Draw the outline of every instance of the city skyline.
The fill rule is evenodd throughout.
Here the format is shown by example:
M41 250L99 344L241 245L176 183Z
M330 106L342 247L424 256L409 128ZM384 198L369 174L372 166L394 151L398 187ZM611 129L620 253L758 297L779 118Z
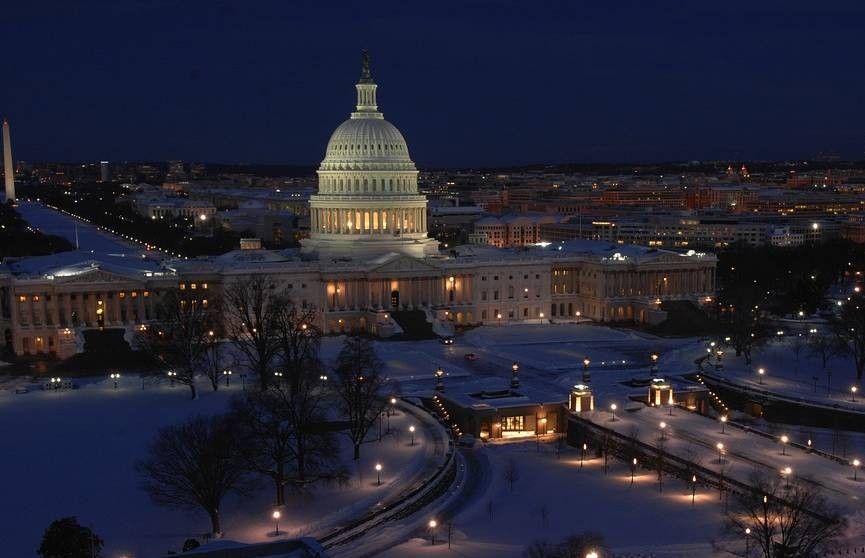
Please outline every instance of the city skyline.
M194 3L155 6L126 3L72 7L49 3L13 7L0 37L5 52L16 52L14 78L0 93L0 109L15 126L16 160L200 160L209 162L314 165L330 129L353 104L353 92L345 83L356 76L359 49L369 48L382 90L379 101L384 116L400 123L420 167L492 166L543 163L637 162L720 159L797 159L832 153L844 159L861 159L865 141L860 95L865 79L849 67L864 48L856 42L865 21L865 9L853 3L838 2L817 8L803 3L749 7L743 4L689 8L526 7L515 3L476 3L418 8L386 4L371 12L353 8L325 11L311 5L243 11L226 3L207 10ZM326 29L308 23L328 21Z

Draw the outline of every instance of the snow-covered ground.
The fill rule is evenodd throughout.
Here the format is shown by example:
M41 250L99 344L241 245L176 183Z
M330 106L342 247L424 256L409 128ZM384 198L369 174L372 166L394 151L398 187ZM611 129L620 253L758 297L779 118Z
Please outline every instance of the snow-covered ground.
M61 212L53 210L38 202L27 202L21 201L18 205L17 209L21 216L35 228L45 234L63 237L74 245L77 239L79 250L92 251L98 254L128 254L141 252L144 248L105 231L99 230L96 226Z
M451 551L447 547L447 521L442 521L436 531L436 546L431 546L427 528L411 534L410 540L383 553L382 557L393 558L421 555L453 555L477 558L519 557L525 545L536 539L557 542L568 536L586 531L600 532L617 552L679 558L711 556L711 541L717 534L722 512L716 493L705 489L698 490L696 501L692 506L690 487L673 480L666 482L663 492L659 494L655 474L642 471L631 486L629 469L622 463L611 462L608 474L604 476L602 459L588 459L581 470L579 452L569 449L557 459L553 443L543 443L539 453L534 442L492 444L475 450L478 459L488 462L481 489L452 519ZM518 464L519 476L511 493L502 473L511 458Z
M0 390L0 429L3 447L0 472L3 482L0 515L0 556L34 557L44 528L53 520L70 514L78 517L81 524L91 525L106 542L106 555L157 556L179 548L186 537L198 537L210 529L205 514L178 512L155 506L139 488L134 463L146 455L146 449L158 429L197 414L212 414L224 411L231 395L240 392L239 385L214 393L201 384L201 398L192 402L187 388L158 386L142 390L139 379L129 376L116 391L108 381L85 383L80 390L53 393L36 391L21 395ZM429 434L415 418L401 411L390 419L392 434L377 442L377 428L372 434L372 440L362 447L360 464L353 465L347 437L342 436L342 460L353 474L347 486L317 486L309 496L291 494L279 528L289 536L324 531L368 510L415 482L422 467L433 460ZM223 508L223 526L228 538L245 542L273 540L267 536L274 528L270 515L273 501L272 488L266 483L253 499L241 502L230 497ZM409 445L408 424L417 424L416 445ZM382 486L376 484L375 462L383 463Z
M0 462L0 475L5 481L0 543L17 557L33 555L43 528L56 517L75 514L107 540L107 556L126 551L135 556L159 554L178 547L183 538L205 532L209 525L203 514L175 512L154 506L139 488L133 468L158 428L197 414L224 411L230 394L202 389L199 401L189 401L187 389L162 386L143 389L131 375L117 392L107 382L95 381L67 394L36 392L20 395L0 391L0 424L3 431L4 457ZM676 557L710 555L710 542L719 530L719 506L708 490L692 509L688 487L669 480L659 495L654 474L643 472L632 488L626 466L615 462L606 477L596 461L579 470L579 454L569 449L557 461L552 444L542 444L542 453L531 443L495 443L467 452L469 495L448 506L446 517L453 517L452 550L468 556L517 556L534 537L555 541L586 530L601 531L618 552ZM696 358L705 354L704 339L660 339L642 333L587 324L532 325L473 328L448 347L434 340L408 342L376 341L377 351L404 395L429 393L434 385L433 371L440 366L446 371L448 391L481 378L508 385L512 362L519 361L521 380L565 397L572 385L581 381L583 357L591 357L592 387L600 410L613 401L622 403L633 390L621 382L649 376L649 354L659 352L659 376L693 373ZM347 487L318 486L312 497L292 496L279 527L288 535L319 534L377 505L416 481L423 465L433 462L430 443L408 446L404 432L410 419L400 414L390 425L403 435L364 445L360 469ZM654 410L622 415L615 427L625 433L633 421L650 438L659 419L670 424L671 447L693 445L694 438L715 442L723 436L735 474L745 475L758 460L774 471L789 464L797 475L818 474L832 493L852 495L862 491L842 465L792 449L782 456L776 444L731 428L722 436L716 422L685 412L660 418ZM773 343L755 353L754 365L767 368L764 388L812 393L816 360L802 350L797 369L788 347ZM224 508L226 537L245 542L270 540L272 493L266 485L252 501L229 500ZM392 544L414 538L387 552L390 557L446 552L446 545L430 547L425 530L418 531L416 525L401 532L398 524L390 527ZM751 371L727 350L724 374L755 382ZM839 358L833 361L832 385L845 386L853 380L852 365ZM511 495L501 473L510 458L517 460L521 475ZM337 356L343 337L323 338L322 357L328 364ZM826 450L833 433L808 428L816 446ZM760 424L797 440L805 435L803 429ZM864 447L865 435L848 435L851 456ZM373 466L379 459L384 466L383 487L376 486ZM709 446L698 459L708 467L715 452ZM350 463L348 444L343 445L344 463ZM445 527L440 526L438 540L445 540ZM473 352L478 358L469 362L464 354Z

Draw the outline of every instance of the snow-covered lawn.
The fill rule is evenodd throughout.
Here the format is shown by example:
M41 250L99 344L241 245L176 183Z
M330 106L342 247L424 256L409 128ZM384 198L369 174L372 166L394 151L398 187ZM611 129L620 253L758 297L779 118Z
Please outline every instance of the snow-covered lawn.
M525 545L536 539L557 542L569 535L591 530L602 533L610 546L625 552L652 552L654 556L698 557L711 555L711 541L720 528L721 510L716 493L701 488L692 507L690 487L676 481L668 481L660 494L653 473L641 473L634 484L630 483L629 469L623 464L612 462L608 474L604 475L601 459L588 459L581 470L579 452L571 449L557 459L552 444L542 444L540 454L533 442L494 444L475 450L489 465L482 492L453 517L452 550L447 550L447 525L437 527L436 546L431 548L427 530L415 534L411 540L382 554L386 558L420 555L452 555L485 558L520 556ZM518 464L519 476L511 493L502 473L511 458Z
M865 386L857 385L852 357L848 355L840 355L832 357L825 370L819 357L809 352L807 346L802 345L797 359L794 349L794 338L789 336L781 340L774 340L754 351L751 366L746 364L743 357L735 357L733 351L729 349L723 360L723 367L719 374L754 389L765 390L782 395L801 398L819 403L831 405L837 404L846 407L865 411L865 394L851 392L852 387L862 390ZM712 365L704 365L707 370L715 370ZM757 372L761 367L764 371L762 378Z
M92 251L98 254L133 254L143 251L143 247L108 232L99 229L94 225L47 207L41 203L35 202L20 202L17 209L21 216L35 228L45 234L63 237L74 245L77 241L80 250Z
M173 511L155 506L139 488L134 463L146 454L146 449L158 429L197 414L212 414L224 411L231 395L240 392L239 385L214 393L201 386L201 398L191 402L187 388L162 386L142 389L138 378L128 377L117 391L107 381L85 384L79 390L51 393L38 391L20 395L0 390L0 430L2 434L0 530L0 556L34 557L44 528L53 520L66 515L76 515L82 524L89 525L106 541L106 555L156 556L178 549L186 537L198 537L210 528L205 514ZM348 486L317 486L310 496L290 495L279 529L293 535L331 528L378 505L382 498L399 492L402 487L412 484L433 453L427 431L419 421L401 411L390 419L393 434L377 441L378 429L374 428L373 439L362 447L360 465L354 466L347 437L342 436L342 459L352 473ZM242 502L230 498L223 507L225 537L245 542L273 540L267 536L274 528L270 515L273 501L272 488L266 483L253 499ZM408 424L417 424L416 445L409 445ZM383 463L382 486L376 485L375 462Z

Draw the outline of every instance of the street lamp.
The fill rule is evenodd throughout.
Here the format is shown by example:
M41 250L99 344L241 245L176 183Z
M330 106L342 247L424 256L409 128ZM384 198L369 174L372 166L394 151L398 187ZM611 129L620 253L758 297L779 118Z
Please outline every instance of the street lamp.
M415 426L413 425L412 424L409 428L410 433L411 437L411 444L409 445L415 445L414 435L415 431Z
M583 360L583 373L582 375L583 383L589 383L590 377L589 367L591 360L587 355Z
M716 359L715 368L716 370L720 370L723 366L722 361L723 354L724 354L722 349L718 348L715 353L716 355Z
M283 372L279 371L274 371L274 376L276 377L277 383L281 385L281 379L283 376Z
M789 489L789 478L792 473L792 468L788 466L781 470L781 472L785 479L785 488Z
M275 536L279 536L279 520L281 516L281 514L279 510L274 510L272 514L272 516L275 521Z
M858 387L854 385L853 387L852 385L850 389L851 393L851 400L852 402L856 402L856 401L855 397L858 390Z
M722 425L721 429L721 433L724 434L725 432L725 425L728 419L726 415L722 415L720 418L721 425Z
M692 480L691 478L692 486L692 508L695 504L696 484L697 480L696 475L692 475Z
M120 377L120 373L112 373L111 372L110 377L113 381L113 385L114 389L118 389L118 381Z
M746 551L745 556L749 556L750 554L750 541L751 529L748 527L745 528L746 542Z
M170 380L170 387L174 387L175 379L177 375L177 372L172 370L168 370L167 374Z
M658 353L656 352L652 352L650 356L652 364L651 365L651 371L653 375L657 375L656 374L658 370L657 364L659 357Z
M722 456L724 448L724 444L720 442L719 441L716 445L716 446L718 453L718 462L720 465L723 461Z
M616 415L615 413L617 409L617 405L615 403L611 403L610 406L611 417L611 421L616 421Z
M580 467L582 470L583 466L584 461L587 448L587 445L588 444L584 443L582 444L581 453Z
M428 526L431 538L431 545L435 546L435 530L437 526L437 521L433 519L428 522Z
M375 469L377 473L377 485L381 485L381 476L380 474L382 469L382 465L380 463L376 463L375 465Z
M223 369L223 375L225 376L226 382L225 384L227 388L228 387L230 386L230 378L233 372L229 369L225 369L224 371Z
M665 429L667 425L666 422L662 421L659 423L660 435L660 440L665 440Z
M586 558L599 558L599 556L597 552L593 550L591 551L590 551L586 554Z
M759 384L763 385L763 377L765 374L765 369L761 367L756 371L758 372Z
M635 473L637 465L637 459L635 456L632 460L631 473L631 483L633 486L635 475Z
M434 374L436 378L436 385L435 390L439 392L443 392L444 390L443 378L444 374L444 370L439 366L435 371Z
M513 362L512 367L511 365L512 371L511 388L515 389L519 387L519 383L518 374L520 366L518 362Z
M782 455L786 455L786 444L788 443L789 439L787 435L783 435L779 438L782 444Z
M858 481L858 469L860 465L860 460L858 459L853 459L852 464L854 472L854 481Z

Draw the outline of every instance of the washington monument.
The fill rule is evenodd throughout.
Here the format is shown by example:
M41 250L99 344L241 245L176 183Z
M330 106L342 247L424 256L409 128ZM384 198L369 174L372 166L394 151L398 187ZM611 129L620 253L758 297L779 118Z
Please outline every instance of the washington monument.
M6 201L15 202L14 172L13 167L11 147L10 129L8 121L4 117L2 126L4 158L5 191Z

